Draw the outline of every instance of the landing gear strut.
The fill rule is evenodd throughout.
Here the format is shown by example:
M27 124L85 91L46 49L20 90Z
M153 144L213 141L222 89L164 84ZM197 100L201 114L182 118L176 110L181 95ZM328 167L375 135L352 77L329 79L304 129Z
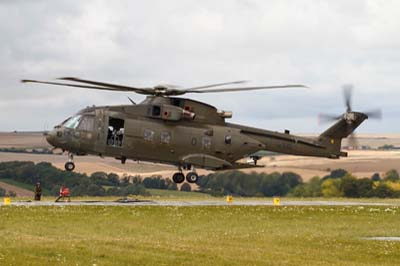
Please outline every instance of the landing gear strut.
M68 153L68 161L69 162L65 163L65 170L70 172L74 170L75 168L74 160L73 159L73 155L72 153Z

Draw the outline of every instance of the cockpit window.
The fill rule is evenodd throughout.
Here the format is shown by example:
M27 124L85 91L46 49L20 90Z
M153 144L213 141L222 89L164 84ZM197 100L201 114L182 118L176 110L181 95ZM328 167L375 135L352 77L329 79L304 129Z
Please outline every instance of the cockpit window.
M95 120L94 116L82 116L80 120L80 125L79 123L78 129L85 131L93 131L94 129L94 124Z
M65 122L63 124L64 127L68 128L73 129L77 128L81 119L81 116L79 115L77 116L75 116L69 119Z

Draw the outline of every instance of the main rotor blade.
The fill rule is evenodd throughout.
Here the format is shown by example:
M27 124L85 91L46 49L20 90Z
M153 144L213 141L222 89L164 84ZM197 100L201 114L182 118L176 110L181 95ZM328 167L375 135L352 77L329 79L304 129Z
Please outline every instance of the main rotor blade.
M54 82L50 82L33 80L21 80L22 83L36 83L52 85L67 86L71 87L86 88L91 89L108 90L113 90L115 89L102 87L83 85L71 84Z
M280 86L265 86L251 87L247 87L227 88L223 88L198 91L196 90L186 90L185 93L207 93L226 92L246 91L254 90L271 89L290 88L309 88L303 85L282 85Z
M154 89L152 88L139 88L121 85L96 81L81 79L73 77L61 77L60 80L65 80L89 84L100 86L107 88L112 88L113 90L120 91L131 91L142 94L153 94Z
M207 85L195 87L189 88L185 90L198 90L208 88L221 86L228 85L236 84L240 84L248 82L247 80L242 80L240 81L235 81L231 82L219 83Z

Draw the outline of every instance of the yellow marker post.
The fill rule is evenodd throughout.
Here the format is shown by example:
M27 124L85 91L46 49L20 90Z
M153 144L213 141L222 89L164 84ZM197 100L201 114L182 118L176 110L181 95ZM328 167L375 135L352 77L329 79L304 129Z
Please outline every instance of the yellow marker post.
M228 203L232 203L233 201L233 196L229 195L226 197L226 202Z
M279 206L280 204L280 198L278 197L274 197L273 199L273 203L275 206Z
M6 205L10 205L11 203L11 198L7 197L5 198L4 199L4 204Z

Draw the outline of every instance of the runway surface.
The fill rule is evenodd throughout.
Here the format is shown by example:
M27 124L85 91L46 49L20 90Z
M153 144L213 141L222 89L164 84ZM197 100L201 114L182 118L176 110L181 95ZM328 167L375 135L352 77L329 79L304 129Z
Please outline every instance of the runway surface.
M189 201L180 200L172 201L165 200L161 201L131 200L126 201L79 201L63 202L41 201L40 202L20 201L11 202L11 206L33 206L31 207L40 206L174 206L178 207L183 206L272 206L275 204L270 200L240 200L229 203L223 200L196 200ZM289 201L281 200L280 206L400 206L400 202L394 203L370 202L344 201ZM4 206L3 201L0 206Z

